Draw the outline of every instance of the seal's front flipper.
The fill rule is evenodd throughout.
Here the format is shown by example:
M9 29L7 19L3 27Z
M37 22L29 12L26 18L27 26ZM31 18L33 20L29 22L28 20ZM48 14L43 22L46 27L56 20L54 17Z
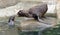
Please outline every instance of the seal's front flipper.
M38 21L43 23L45 21L43 19L38 17Z
M47 22L46 22L42 19L38 17L38 21L41 23L48 24L46 25L51 25L51 23Z

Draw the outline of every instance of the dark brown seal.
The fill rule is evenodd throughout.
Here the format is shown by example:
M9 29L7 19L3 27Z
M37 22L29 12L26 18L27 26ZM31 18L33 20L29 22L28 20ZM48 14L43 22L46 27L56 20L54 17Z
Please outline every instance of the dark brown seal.
M47 4L43 3L41 3L41 4L33 7L28 10L28 13L24 12L24 10L20 10L17 14L19 16L29 17L33 17L34 19L39 21L40 18L43 18L48 9L48 8Z

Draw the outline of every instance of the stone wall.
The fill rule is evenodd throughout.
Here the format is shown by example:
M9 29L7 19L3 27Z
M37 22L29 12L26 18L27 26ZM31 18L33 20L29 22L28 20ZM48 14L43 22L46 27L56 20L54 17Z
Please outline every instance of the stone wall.
M60 0L57 0L57 7L56 5L57 12L57 16L59 20L60 18Z
M40 4L42 2L48 3L48 8L49 8L47 12L50 13L55 13L54 10L55 12L56 1L52 0L0 0L0 17L8 16L15 15L16 15L17 12L21 9L28 9L33 6L37 4Z
M20 1L18 0L0 0L0 8L3 8L11 6L16 4Z
M54 4L55 2L55 0L0 0L0 8L2 8L7 7L12 5L12 6L18 3L19 2L36 2L34 3L41 2L45 2L49 4Z

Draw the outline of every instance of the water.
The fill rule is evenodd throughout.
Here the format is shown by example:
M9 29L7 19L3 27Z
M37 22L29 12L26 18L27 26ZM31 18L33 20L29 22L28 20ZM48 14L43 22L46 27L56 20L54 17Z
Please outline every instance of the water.
M37 24L37 26L35 26L36 24L34 24L34 23L37 23L37 21L34 20L28 20L26 22L25 17L24 18L23 17L16 17L16 19L15 19L15 26L11 28L9 28L9 26L8 26L8 19L9 19L9 17L5 17L5 18L0 18L0 33L1 35L38 35L39 33L38 32L40 31L39 29L41 28L41 29L44 29L46 26L45 26L46 24L40 24L41 26L40 28L37 28L37 26L40 26ZM33 31L31 31L29 32L29 30L28 31L22 31L17 29L18 26L20 28L22 29L23 28L23 30L25 29L26 30L25 28L29 28L32 29ZM43 19L46 20L46 23L47 21L49 22L50 21L50 19L53 20L52 22L55 20L55 18L51 18L51 17L47 18L48 20L45 19ZM26 26L26 27L23 25L28 24L28 26ZM21 23L25 23L21 25ZM22 26L22 28L20 26ZM32 24L33 21L33 24ZM29 23L31 23L29 24ZM30 25L32 25L30 26ZM31 26L33 26L31 27ZM50 18L50 19L49 18ZM49 20L49 21L48 20ZM44 26L44 27L43 27ZM37 29L36 29L37 28Z
M15 20L17 20L15 22L15 26L11 28L9 28L8 23L8 18L0 18L0 35L21 35L19 34L25 35L29 35L27 34L32 35L36 32L31 33L33 32L22 32L17 29L18 26L20 26L20 21L18 21L22 19L17 17Z

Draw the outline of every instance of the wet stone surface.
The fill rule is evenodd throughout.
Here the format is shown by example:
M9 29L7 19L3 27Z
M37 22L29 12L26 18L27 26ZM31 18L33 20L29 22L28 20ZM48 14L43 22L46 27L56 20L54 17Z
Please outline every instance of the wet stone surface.
M56 20L57 19L50 17L49 17L46 19L44 19L44 22L52 23L50 24L41 23L33 19L30 20L30 18L25 19L27 18L25 17L16 17L14 24L15 22L15 26L10 29L8 25L8 18L1 18L0 22L1 20L0 25L0 34L3 35L18 35L18 33L21 34L24 32L33 31L37 31L44 30L46 28L53 27L56 23L55 19ZM22 31L21 33L19 32ZM25 34L27 35L27 33ZM19 29L18 30L18 28L19 28Z

